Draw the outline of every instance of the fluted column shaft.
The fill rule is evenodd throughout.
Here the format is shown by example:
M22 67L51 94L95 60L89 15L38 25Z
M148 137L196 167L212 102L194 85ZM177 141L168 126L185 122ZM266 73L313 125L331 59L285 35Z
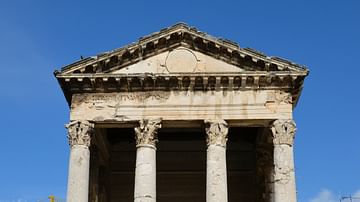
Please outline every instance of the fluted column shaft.
M296 191L295 174L294 169L293 146L296 129L296 126L294 120L277 120L273 122L272 129L274 149L274 156L273 191L273 202L297 202Z
M161 119L154 119L152 120L140 120L140 125L135 130L136 148L137 146L136 155L135 182L134 197L134 202L156 202L156 152L157 132L160 127L161 129Z
M206 202L228 202L227 183L227 178L226 155L226 144L227 140L228 128L227 123L223 120L205 120L207 137L207 163L206 194Z
M68 135L69 143L71 148L70 152L69 165L68 179L67 196L67 202L88 202L89 182L90 156L89 148L93 131L93 124L86 121L72 121L66 126L68 130Z

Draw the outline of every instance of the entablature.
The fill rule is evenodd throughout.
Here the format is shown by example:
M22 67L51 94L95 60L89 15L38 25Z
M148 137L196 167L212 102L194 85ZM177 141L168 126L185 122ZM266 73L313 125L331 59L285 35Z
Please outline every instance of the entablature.
M168 91L228 91L259 90L276 89L291 92L293 96L292 101L294 104L297 100L299 95L299 90L302 85L305 75L289 72L273 73L275 72L243 72L239 73L192 73L150 74L95 74L67 75L59 76L58 79L69 103L71 103L71 96L77 93L118 92L155 91L159 90Z

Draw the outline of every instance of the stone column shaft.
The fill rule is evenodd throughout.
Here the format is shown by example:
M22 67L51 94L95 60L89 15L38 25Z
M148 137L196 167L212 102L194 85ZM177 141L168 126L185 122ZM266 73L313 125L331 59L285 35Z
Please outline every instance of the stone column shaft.
M67 193L67 202L88 202L89 184L90 155L89 147L90 145L91 135L93 131L93 124L86 121L73 121L65 127L69 128L68 129L68 136L70 147L71 145L69 164L68 182Z
M227 135L228 131L227 124L224 120L205 120L207 137L207 171L206 186L206 202L228 202L227 183L227 178L226 155L226 149Z
M135 202L156 202L156 148L142 146L137 149L136 154L136 158L135 181L135 189L134 194L135 198Z
M135 182L134 198L134 202L156 202L156 153L157 131L161 126L161 122L160 118L155 120L141 120L139 127L135 128L136 142L136 148L137 146L136 155Z
M273 202L297 202L296 192L295 175L294 169L293 146L294 137L295 137L296 126L293 120L276 120L273 124L272 128L274 148L274 156L273 191Z
M70 153L69 168L68 179L67 198L67 202L88 202L89 180L89 165L90 153L88 148L84 146L78 145L74 145L71 150Z

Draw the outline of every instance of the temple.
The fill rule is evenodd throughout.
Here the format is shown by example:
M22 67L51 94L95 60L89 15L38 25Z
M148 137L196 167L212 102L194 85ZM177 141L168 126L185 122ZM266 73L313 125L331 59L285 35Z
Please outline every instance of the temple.
M305 67L278 57L270 57L253 49L242 48L232 41L211 36L185 24L180 23L147 36L141 38L136 42L121 48L77 61L54 72L70 108L70 120L67 126L70 149L67 200L69 202L201 202L224 202L231 201L260 202L296 202L296 188L294 166L293 149L296 127L293 117L293 110L299 100L304 80L309 73Z

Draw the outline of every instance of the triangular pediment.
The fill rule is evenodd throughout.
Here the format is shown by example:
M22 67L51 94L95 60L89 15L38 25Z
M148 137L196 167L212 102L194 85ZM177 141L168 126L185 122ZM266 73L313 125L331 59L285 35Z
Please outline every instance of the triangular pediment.
M280 58L267 56L253 49L245 48L240 48L238 44L228 40L213 37L185 24L181 23L141 38L136 42L115 50L79 60L54 72L69 104L74 93L113 92L125 91L160 90L204 90L229 89L233 90L246 89L279 89L292 92L294 104L301 92L303 80L309 72L305 67Z
M87 73L111 73L154 73L207 72L211 73L216 72L241 72L245 71L276 72L282 71L291 72L307 73L306 68L283 59L276 57L269 57L257 51L247 48L241 48L234 42L227 40L213 37L185 24L181 23L141 38L136 42L122 48L118 49L92 57L86 58L64 67L57 74L65 75Z

